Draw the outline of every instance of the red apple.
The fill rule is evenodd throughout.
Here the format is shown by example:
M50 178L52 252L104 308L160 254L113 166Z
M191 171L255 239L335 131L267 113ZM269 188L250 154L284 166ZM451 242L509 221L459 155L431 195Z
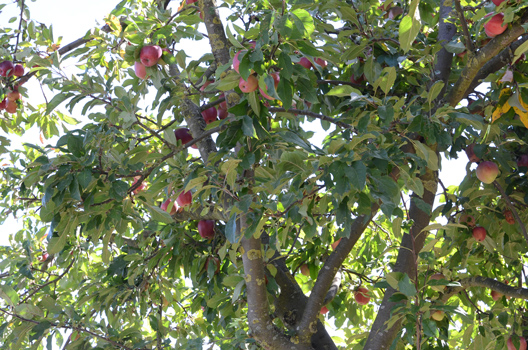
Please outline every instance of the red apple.
M445 315L444 311L438 310L437 310L432 313L431 314L431 318L436 321L442 321Z
M464 213L460 216L459 221L459 223L471 227L475 226L476 222L474 217L465 213Z
M324 315L328 313L329 311L329 309L325 306L323 306L320 311L320 314Z
M202 115L207 125L217 120L217 111L215 107L213 106L201 112Z
M239 69L240 61L239 56L242 52L243 53L247 52L247 50L241 50L236 53L233 58L233 69L238 73L239 73Z
M468 158L470 162L479 162L480 160L480 158L476 156L473 149L475 145L475 143L472 143L466 147L465 151Z
M340 242L342 238L340 238L340 239L331 244L332 249L335 250L338 245Z
M182 207L189 205L192 203L192 195L191 191L186 192L182 191L177 198L177 200L176 200L179 206Z
M473 229L472 234L475 239L480 242L484 241L486 237L486 229L482 227L478 226Z
M7 104L7 98L4 98L0 103L0 111L5 109Z
M441 273L436 273L431 276L430 275L430 280L446 280L446 277ZM438 285L436 286L431 286L431 288L437 291L442 291L447 287L444 285Z
M310 276L310 273L309 268L307 264L303 264L300 268L301 273L306 276Z
M492 0L493 3L497 6L498 6L503 2L506 0Z
M213 238L215 234L214 230L215 222L214 220L200 220L198 223L198 229L199 235L203 238L208 239L208 240Z
M14 73L14 66L12 62L10 61L4 61L0 63L0 76L5 77L9 77L13 75Z
M258 87L258 80L254 75L250 75L247 81L245 80L241 77L239 81L239 87L241 91L245 93L249 93L255 91Z
M211 256L207 258L205 266L205 269L207 272L209 264L210 261L214 261L215 265L216 265L215 274L217 274L220 270L220 260L216 257L211 257Z
M350 80L353 84L361 84L365 79L364 74L363 74L358 78L357 78L353 75L351 75Z
M140 52L140 60L143 65L147 67L151 67L157 64L162 55L162 51L160 47L156 45L145 45L147 46L143 46Z
M354 297L356 301L359 305L367 305L370 299L369 291L368 289L363 287L359 287L354 293Z
M20 99L21 96L19 92L17 91L10 91L7 95L7 99L13 101Z
M509 338L507 342L507 346L508 350L526 350L527 348L527 342L525 338L521 336L520 338L519 336L519 348L516 348L514 344L513 343L512 337Z
M506 210L504 213L505 219L508 224L513 225L515 224L515 218L511 210Z
M520 167L524 167L528 168L528 155L521 155L517 161L517 165L520 169Z
M133 194L135 195L140 192L146 188L147 184L144 180L134 191L133 189ZM135 178L134 176L134 181L132 185L133 186L140 180L141 176L136 176Z
M44 252L40 258L41 261L45 261L49 258L49 254L46 252Z
M193 140L193 138L189 131L189 129L185 128L179 128L174 131L176 139L179 140L181 140L182 144L185 144ZM192 145L191 147L196 149L197 147L196 145Z
M493 13L486 15L485 18L488 17L493 16L484 26L485 32L488 36L492 38L498 35L503 33L507 28L507 25L504 25L504 14L500 13L493 15Z
M205 82L200 89L200 91L204 91L208 85L212 84L214 81L209 80Z
M486 184L491 184L496 179L499 174L499 170L497 165L493 162L489 161L484 161L479 164L476 170L476 175L478 179L482 182Z
M276 73L272 73L269 75L273 78L274 82L274 86L276 90L280 81L280 76L278 72L274 72ZM276 99L272 97L266 93L267 92L267 87L265 85L264 87L266 90L265 92L261 87L259 87L260 94L261 93L266 99L270 100L272 100Z
M503 294L494 290L491 291L491 296L494 301L497 301L502 298Z
M218 118L222 120L227 118L228 114L228 111L226 109L218 108L217 112Z
M188 5L196 2L199 0L186 0L186 4Z
M327 66L327 62L324 60L320 58L316 58L315 57L314 62L319 65L323 68L325 68Z
M6 105L5 110L9 113L16 113L16 111L18 107L16 101L12 101L8 99L6 101Z
M141 79L145 79L146 77L146 68L143 64L139 62L135 62L134 65L134 70L137 77Z
M13 71L13 75L19 77L24 75L24 68L21 64L17 64L16 66L15 64Z
M169 199L167 199L167 200L163 202L160 208L164 211L168 212L169 205L170 205L172 201ZM173 215L176 213L178 208L177 207L176 203L174 203L169 214L172 216Z
M310 60L305 57L302 57L298 63L307 69L313 68L311 67L313 66Z

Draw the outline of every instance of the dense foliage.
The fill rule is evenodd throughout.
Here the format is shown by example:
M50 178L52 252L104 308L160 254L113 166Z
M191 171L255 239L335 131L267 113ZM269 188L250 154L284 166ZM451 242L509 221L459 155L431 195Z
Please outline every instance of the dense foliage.
M2 136L1 221L11 215L22 218L23 227L11 237L11 246L0 248L0 343L4 349L315 349L504 349L509 338L516 347L528 331L526 281L528 202L528 65L526 61L528 12L525 1L482 2L419 0L391 2L344 0L237 1L121 1L105 19L105 27L90 29L82 39L61 46L51 28L31 20L31 3L19 0L20 17L0 27L0 63L0 78L0 126L7 136ZM465 178L459 186L443 186L438 172L465 171L449 168L449 159L464 157L469 157ZM36 80L53 94L44 105L33 104L27 82ZM10 145L10 137L38 127L42 140L27 140L21 152ZM194 61L180 44L185 38L211 50ZM17 63L26 69L22 72L13 70Z

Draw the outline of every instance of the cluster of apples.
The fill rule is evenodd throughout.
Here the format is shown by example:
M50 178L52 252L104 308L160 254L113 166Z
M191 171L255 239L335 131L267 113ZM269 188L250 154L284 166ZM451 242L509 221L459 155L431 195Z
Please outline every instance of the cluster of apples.
M9 113L16 113L18 106L18 102L20 102L21 96L18 90L18 85L15 85L15 87L9 91L0 103L0 111L4 110ZM15 64L11 61L7 60L0 63L0 79L8 81L11 76L20 77L24 75L24 67L20 64Z
M134 64L134 70L137 77L141 79L145 79L147 75L146 67L151 67L156 65L162 56L164 50L160 46L156 45L146 45L141 48L140 54L140 62L136 61Z
M203 118L207 125L219 119L222 120L227 118L228 114L226 101L224 100L217 106L219 107L213 106L208 108L201 112ZM205 87L212 83L212 81L208 81L202 86L201 91L204 91ZM223 93L219 97L224 97Z
M507 25L504 24L504 13L499 13L495 14L491 13L487 15L486 14L485 18L492 17L484 25L485 33L491 38L501 34L507 29ZM491 0L497 7L506 0Z

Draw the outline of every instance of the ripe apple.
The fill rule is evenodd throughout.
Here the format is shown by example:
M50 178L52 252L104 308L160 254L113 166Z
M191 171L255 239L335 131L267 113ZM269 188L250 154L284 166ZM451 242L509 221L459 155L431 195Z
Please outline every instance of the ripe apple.
M331 244L332 249L335 250L338 245L340 242L342 238L340 238L340 239Z
M199 0L186 0L187 5L197 2Z
M236 53L233 58L233 69L238 73L240 73L239 70L240 61L239 56L242 52L243 54L247 52L247 50L241 50Z
M480 160L480 158L476 156L476 155L473 149L475 145L475 143L472 143L466 147L465 151L468 158L470 162L479 162Z
M368 289L363 287L359 287L354 293L354 297L356 301L359 305L367 305L370 299L369 291Z
M323 306L320 311L320 314L323 315L327 314L329 311L329 309L325 306Z
M280 81L280 76L278 72L274 72L276 73L272 73L269 75L273 78L274 82L274 86L276 90ZM260 93L267 99L269 100L273 100L276 99L272 97L267 94L267 88L265 85L266 93L260 86L259 89Z
M135 62L134 65L134 70L137 77L144 80L146 77L146 67L140 62Z
M14 66L12 62L10 61L4 61L0 63L0 76L5 77L9 77L13 75L14 73Z
M207 125L217 120L217 111L215 107L213 106L201 112L202 115Z
M134 191L133 189L133 194L135 195L140 192L146 188L147 184L144 180ZM133 186L140 180L141 176L137 176L135 177L134 178L134 182L133 180L132 186Z
M8 99L6 101L6 105L5 110L9 113L16 113L16 111L18 107L16 101L12 101Z
M245 93L249 93L255 91L258 87L258 80L254 75L250 75L247 81L246 81L241 77L239 81L239 87L241 91Z
M310 273L309 268L307 264L303 264L300 268L301 273L306 276L310 276Z
M177 140L181 140L182 144L185 144L193 140L193 138L189 131L189 129L185 128L179 128L174 131L175 136ZM191 147L196 149L197 147L197 145L192 145Z
M436 273L431 276L430 275L430 280L446 280L446 277L441 273ZM444 290L447 287L444 285L439 285L435 286L431 286L431 288L435 290L440 292Z
M520 169L520 167L524 167L528 168L528 155L521 155L517 161L517 165Z
M20 64L18 64L14 66L13 71L13 75L19 77L24 75L24 67Z
M485 240L486 236L486 229L482 227L478 226L478 227L473 228L472 235L477 241L481 242Z
M315 57L314 62L319 65L323 68L325 68L327 66L327 62L324 60L320 58L316 58Z
M503 2L506 0L492 0L493 3L497 6L498 6Z
M5 109L6 107L7 102L7 98L4 98L0 103L0 111Z
M494 162L490 161L484 161L479 164L476 170L476 175L478 179L482 182L486 184L491 184L497 177L499 173L499 171L498 167Z
M216 257L211 257L211 256L207 258L205 266L205 270L207 271L208 269L209 263L211 260L214 261L214 262L216 266L215 273L214 272L215 276L220 270L220 260Z
M164 211L168 212L169 205L170 205L172 201L169 199L167 199L167 200L163 202L160 208ZM173 215L176 213L178 208L176 203L174 203L169 214L172 216Z
M514 344L513 343L512 337L509 338L507 342L507 346L508 350L526 350L527 348L527 342L525 338L521 336L520 338L519 336L519 348L516 348Z
M49 254L46 252L44 252L40 258L41 261L45 261L49 258Z
M302 66L306 68L307 69L311 69L313 66L310 60L307 59L309 58L303 57L302 57L298 63Z
M436 321L442 321L445 315L444 311L438 310L437 310L432 313L431 314L431 318Z
M19 92L17 91L10 91L7 95L7 99L13 101L20 99L21 96Z
M459 223L471 227L475 226L476 222L474 217L465 213L464 213L460 216L459 221Z
M507 28L507 25L504 25L504 14L500 13L493 15L493 13L486 15L485 18L488 17L493 16L484 26L485 32L488 36L492 38L498 35L503 33Z
M213 238L215 234L214 230L215 222L214 220L200 220L198 223L198 229L199 235L203 238L208 239L208 240Z
M513 225L515 224L515 219L513 214L511 210L506 210L504 213L505 219L508 224Z
M218 118L222 120L226 119L228 115L228 111L226 109L220 108L220 105L217 111Z
M186 192L182 191L179 195L176 200L178 205L181 207L183 207L191 204L192 202L192 195L191 191Z
M497 301L502 298L503 294L494 290L491 291L491 296L494 301Z
M140 52L140 60L143 65L147 67L151 67L157 64L163 53L160 47L156 45L145 45L147 46L143 46Z

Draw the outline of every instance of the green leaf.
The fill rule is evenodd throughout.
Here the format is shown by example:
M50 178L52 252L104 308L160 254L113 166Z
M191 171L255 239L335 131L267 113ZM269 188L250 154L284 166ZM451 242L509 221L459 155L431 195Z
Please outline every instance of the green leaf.
M7 285L0 285L0 298L4 299L9 306L14 306L18 304L19 298L18 294L11 286Z
M421 23L419 17L415 14L417 14L416 8L420 0L412 0L411 7L408 15L404 16L400 23L399 30L399 40L401 49L405 52L409 51L410 48L421 28Z
M331 89L326 95L331 96L343 97L347 97L354 93L354 94L361 95L363 94L357 89L356 89L349 85L343 85L339 86L336 86Z
M238 238L236 232L236 220L237 216L236 213L233 213L230 218L226 224L225 229L225 235L228 241L233 244L238 242Z
M59 105L64 101L72 96L72 94L71 94L60 93L55 95L47 105L46 110L46 115L48 115Z
M85 189L88 187L92 180L92 177L91 170L87 168L78 174L77 179L78 182L81 187Z
M248 116L244 116L243 119L242 130L245 136L252 137L257 137L255 130L253 126L253 122L252 118Z
M378 78L374 84L375 88L379 86L385 94L388 94L394 83L396 79L396 71L395 67L385 67L381 73L379 78Z
M406 273L403 278L398 283L398 290L402 293L408 297L412 297L412 296L416 295L417 292L415 286Z
M156 206L151 205L147 203L144 203L145 208L146 207L150 214L153 220L164 223L171 224L169 223L174 223L174 219L170 216L170 214L160 208Z

